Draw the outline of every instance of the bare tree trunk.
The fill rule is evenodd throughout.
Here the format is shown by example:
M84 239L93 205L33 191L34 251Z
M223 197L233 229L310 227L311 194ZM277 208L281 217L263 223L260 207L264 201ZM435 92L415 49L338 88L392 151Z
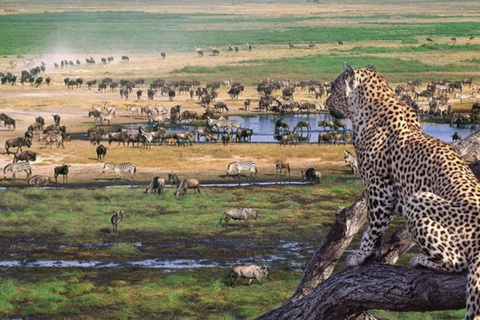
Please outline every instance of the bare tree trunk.
M426 311L460 309L464 308L466 301L466 274L447 274L424 269L401 268L388 265L395 263L400 255L409 250L414 244L405 228L397 231L382 247L378 261L384 264L376 262L353 268L346 269L332 278L329 278L339 260L355 235L366 222L367 214L365 193L348 209L337 209L335 223L308 264L298 287L292 297L279 308L269 312L258 318L264 320L278 319L365 320L373 320L378 319L367 312L371 309L382 309L394 311ZM480 145L480 131L476 131L452 147L464 157L471 156Z

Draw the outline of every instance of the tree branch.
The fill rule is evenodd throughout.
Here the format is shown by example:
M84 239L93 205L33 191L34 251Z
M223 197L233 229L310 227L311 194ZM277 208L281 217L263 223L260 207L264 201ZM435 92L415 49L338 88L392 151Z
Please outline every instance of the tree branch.
M311 319L331 320L346 319L353 314L361 313L370 309L382 309L394 311L426 311L459 309L464 308L466 301L466 274L446 274L424 269L402 268L376 262L359 267L346 269L334 277L327 279L309 295L294 303L289 304L288 309L282 308L272 311L258 318L263 320L298 319L306 320Z

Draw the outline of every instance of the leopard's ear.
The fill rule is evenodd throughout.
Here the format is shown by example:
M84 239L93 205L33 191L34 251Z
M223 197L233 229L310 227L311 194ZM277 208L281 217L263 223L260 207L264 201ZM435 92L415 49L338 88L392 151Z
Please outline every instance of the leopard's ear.
M367 64L366 69L373 71L376 71L376 68L372 65L368 65Z
M345 61L343 65L344 71L346 71L349 75L353 74L353 68Z
M352 67L345 62L344 63L344 79L347 86L350 90L353 90L354 84L354 71Z

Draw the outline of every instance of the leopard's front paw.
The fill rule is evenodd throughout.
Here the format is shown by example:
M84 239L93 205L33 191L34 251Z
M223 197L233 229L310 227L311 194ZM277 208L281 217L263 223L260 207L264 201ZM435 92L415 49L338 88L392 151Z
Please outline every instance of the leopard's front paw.
M349 267L353 267L358 266L364 264L364 263L366 259L370 254L367 254L361 251L355 251L354 253L347 257L346 261L346 265Z

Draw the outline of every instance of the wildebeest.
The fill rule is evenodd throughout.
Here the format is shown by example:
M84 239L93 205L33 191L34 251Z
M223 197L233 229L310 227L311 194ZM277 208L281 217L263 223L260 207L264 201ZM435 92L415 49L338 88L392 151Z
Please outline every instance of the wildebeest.
M303 130L303 128L305 128L309 131L311 130L310 123L307 121L299 121L295 127L296 130L300 130L299 129Z
M123 221L125 212L122 210L115 210L114 213L111 218L112 230L112 232L115 232L115 234L118 234L118 225Z
M288 174L290 177L290 168L289 163L279 160L278 159L275 163L276 167L276 173L277 175L282 173L282 170L286 170L285 171L284 175L286 175L288 170Z
M55 183L58 183L57 179L59 175L62 175L63 181L63 183L66 183L67 181L69 170L70 164L63 164L65 165L55 167L54 169L54 173Z
M146 193L149 194L157 192L157 194L163 194L163 193L165 186L165 180L160 178L159 176L155 176L149 184L146 189Z
M4 123L4 127L5 126L9 129L7 130L15 130L16 126L16 122L15 119L12 118L4 113L0 113L0 121L1 119ZM13 126L13 129L12 128Z
M42 175L34 175L28 179L28 184L31 185L32 185L38 188L39 187L47 186L47 185L51 184L51 182L50 177Z
M238 128L236 132L236 141L239 142L247 142L251 141L251 138L253 134L253 129L247 128Z
M117 147L122 142L125 147L125 142L127 141L128 137L128 133L124 130L120 130L116 132L109 132L108 135L108 144L110 145L112 141L117 141L118 143Z
M36 157L37 155L35 152L27 150L20 153L15 153L14 156L13 162L24 161L28 162L32 161L32 162L36 161Z
M29 148L31 145L32 144L30 139L26 139L23 137L18 137L16 138L8 139L5 143L5 148L7 152L7 156L8 155L10 154L9 149L15 147L17 147L17 154L19 150L23 152L22 147L25 146Z
M235 220L243 220L244 222L244 226L247 227L248 225L248 219L252 218L252 219L256 220L258 216L258 209L254 208L246 208L242 207L240 208L236 208L225 210L220 220L220 226L223 223L227 224L230 219Z
M233 275L234 279L231 286L235 286L238 279L241 278L249 279L248 284L249 286L254 279L258 281L261 285L263 284L261 280L268 277L268 266L266 265L259 266L255 265L251 265L247 266L234 266L225 279L230 279Z
M107 147L106 147L102 144L101 144L96 148L97 160L101 161L103 157L104 160L107 153Z
M185 194L187 193L187 189L194 189L194 193L201 193L200 191L199 184L200 186L199 180L195 179L183 179L179 184L175 193L176 198L177 197L181 194Z
M314 184L319 184L321 180L321 173L314 168L308 168L307 170L301 171L303 179L311 182Z
M228 113L229 109L226 103L222 102L218 102L214 104L214 108L219 112L227 111Z

